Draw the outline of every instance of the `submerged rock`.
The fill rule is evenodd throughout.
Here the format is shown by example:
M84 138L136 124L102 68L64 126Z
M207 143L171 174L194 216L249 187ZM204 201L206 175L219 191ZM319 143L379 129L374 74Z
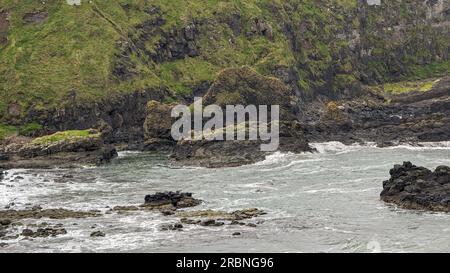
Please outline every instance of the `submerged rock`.
M6 210L0 211L0 219L8 219L12 221L24 219L39 219L44 218L57 219L78 218L95 217L100 216L99 212L95 211L76 211L64 209L47 209L33 208L35 209L15 210Z
M24 229L21 234L22 236L35 238L40 237L55 237L59 235L63 235L68 233L67 232L66 229L62 228L53 228L50 227L46 228L39 228L35 231L34 231L30 229Z
M383 183L383 190L380 195L382 200L389 203L393 203L407 209L415 209L450 212L450 167L446 166L440 166L436 168L434 172L424 167L418 167L409 162L405 162L401 165L396 165L390 171L391 178Z
M155 194L145 196L145 202L143 207L147 208L156 209L168 209L172 208L174 209L190 207L196 206L200 204L201 200L196 199L192 197L192 193L184 193L179 191L175 192L159 192Z
M96 232L92 232L90 235L90 237L105 237L106 235L104 232L100 231L94 231Z
M164 224L160 226L160 230L163 231L169 231L167 230L176 231L181 231L183 227L184 226L180 223L177 223L173 224Z
M210 210L192 211L185 211L175 214L179 217L186 218L191 217L206 218L218 220L224 220L235 221L253 218L262 215L266 214L265 212L259 209L255 208L248 208L250 209L235 210L237 211L230 212Z

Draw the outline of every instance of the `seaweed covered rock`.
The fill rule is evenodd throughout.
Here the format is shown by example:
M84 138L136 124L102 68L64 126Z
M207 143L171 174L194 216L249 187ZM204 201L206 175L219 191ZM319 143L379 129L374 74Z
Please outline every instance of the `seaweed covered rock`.
M401 165L396 165L390 171L391 178L383 183L383 190L380 195L382 200L389 203L393 203L407 209L415 209L450 212L450 167L446 166L440 166L436 168L434 172L424 167L418 167L409 162L405 162Z
M150 195L145 195L145 202L143 207L147 208L156 209L174 209L190 207L196 206L200 204L201 200L196 199L192 197L192 193L187 193L178 191L174 192L170 191L168 192L160 192Z
M0 219L18 220L25 219L40 219L42 218L57 219L78 218L95 217L101 216L98 211L77 211L59 208L60 209L42 209L36 206L36 208L20 210L4 210L0 211Z

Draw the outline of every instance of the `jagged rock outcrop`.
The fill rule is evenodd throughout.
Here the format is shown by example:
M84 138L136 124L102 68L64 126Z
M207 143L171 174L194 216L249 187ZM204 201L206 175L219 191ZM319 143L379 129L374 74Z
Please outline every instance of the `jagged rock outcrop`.
M173 139L171 135L171 128L174 120L171 116L171 111L174 105L170 105L161 103L156 101L149 101L147 105L147 116L144 123L144 150L169 150L177 143Z
M277 150L285 152L300 152L311 151L301 125L295 121L296 101L292 91L278 79L270 77L265 77L247 67L226 69L220 73L203 98L203 107L214 104L221 107L225 111L227 105L253 105L257 107L261 105L278 105L280 109L279 121L274 121L279 127L279 143ZM227 122L224 114L224 128L214 128L214 134L224 134L223 140L211 140L205 136L200 140L180 140L174 148L170 157L175 164L201 166L213 168L222 167L231 167L254 163L263 160L270 152L261 150L261 144L266 144L271 141L260 140L248 140L249 130L259 130L261 126L270 127L274 124L270 122L270 111L265 124L261 122L251 129L246 127L244 123L240 124L235 120L233 125L226 126ZM226 138L227 127L236 133L240 130L245 131L247 136L246 140L231 140Z
M448 71L450 35L449 2L444 0L429 1L417 0L381 1L379 5L368 4L366 0L338 1L327 0L321 1L308 0L304 1L258 1L241 5L226 1L218 5L199 1L176 1L152 3L113 2L107 7L101 3L86 3L63 10L58 3L36 1L16 10L13 1L2 3L0 9L0 91L0 123L19 126L32 122L43 125L43 133L73 129L97 128L102 124L105 142L125 144L131 149L142 149L145 137L149 149L154 149L159 138L144 136L144 126L148 101L174 101L190 104L195 96L207 94L204 100L219 104L239 102L250 104L265 104L275 102L281 105L283 119L307 122L307 135L319 141L336 140L347 142L373 140L384 142L418 140L433 141L448 140L448 119L445 108L449 104L444 100L423 99L429 94L389 98L392 103L384 105L378 101L371 105L355 98L371 96L361 84L375 84L398 80L440 76ZM334 101L346 118L337 121L329 115L309 108L324 108L322 102ZM77 42L59 44L63 36ZM14 34L14 43L8 43L8 33ZM151 122L146 122L146 131L151 131ZM63 11L66 16L53 16ZM70 27L75 20L78 27ZM251 68L238 68L246 65ZM220 76L214 81L217 72Z
M393 203L407 209L414 209L450 212L450 167L446 166L440 166L436 168L434 172L424 167L418 167L409 162L405 162L401 165L396 165L390 171L391 178L383 183L383 190L380 195L382 200L389 203Z
M302 120L306 123L306 134L311 141L320 142L334 140L349 144L356 142L376 142L382 146L400 143L408 143L429 142L448 141L450 137L450 78L446 77L442 79L427 92L418 91L385 97L370 91L364 96L357 99L334 101L327 104L314 103L305 109L306 118Z
M234 167L251 164L264 160L266 156L274 153L261 150L261 144L267 144L269 141L255 140L207 140L182 140L177 143L170 156L172 163L177 165L192 166L199 166L211 168ZM277 151L299 153L313 150L309 145L309 143L304 134L302 127L298 122L293 121L291 122L281 122L279 126L280 130L279 139L279 145Z
M221 106L224 110L226 105L254 105L256 106L263 105L269 106L274 105L280 105L280 120L294 120L297 109L297 99L292 91L280 80L276 78L264 76L258 73L254 70L246 66L238 68L233 68L225 69L218 74L215 80L203 98L203 106L214 104Z
M114 145L105 144L100 133L95 130L88 130L76 134L71 131L65 132L58 132L52 135L32 139L28 138L11 138L4 142L0 147L0 155L6 155L5 159L0 161L0 168L43 168L66 167L73 167L83 165L98 165L106 163L118 155Z
M48 109L42 112L32 112L25 120L33 120L44 115L45 118L42 124L48 131L60 131L76 129L80 129L97 128L103 131L108 127L108 136L105 140L109 143L121 143L130 144L132 148L137 149L144 139L143 125L146 119L147 107L147 103L151 100L162 101L168 95L167 90L163 89L158 90L153 89L136 92L129 94L113 96L100 102L92 103L77 103L75 92L71 98L68 98L67 104L55 109L54 108Z
M176 192L161 192L150 195L145 196L145 202L143 207L147 208L158 209L174 209L191 207L199 205L202 201L192 197L192 193L187 193L178 191Z

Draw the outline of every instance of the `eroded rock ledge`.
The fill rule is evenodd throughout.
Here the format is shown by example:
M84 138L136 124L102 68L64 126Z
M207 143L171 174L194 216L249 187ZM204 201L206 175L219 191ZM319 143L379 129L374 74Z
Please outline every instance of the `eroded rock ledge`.
M450 167L446 166L438 166L434 172L424 167L418 167L409 162L405 162L401 165L396 165L390 171L391 178L383 183L383 190L380 195L382 200L389 203L393 203L401 207L408 209L413 209L450 212Z
M91 129L87 130L79 130L58 132L54 134L33 139L22 137L12 137L0 143L0 168L10 169L13 168L43 168L66 167L77 167L81 165L98 165L108 162L117 155L115 147L104 143L102 134L96 130Z

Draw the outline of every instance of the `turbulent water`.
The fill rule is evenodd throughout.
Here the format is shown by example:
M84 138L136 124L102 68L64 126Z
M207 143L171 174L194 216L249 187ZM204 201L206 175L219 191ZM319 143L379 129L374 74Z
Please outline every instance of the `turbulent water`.
M111 213L97 218L57 220L42 219L38 222L63 223L68 233L59 237L28 240L21 237L7 242L9 246L0 248L0 252L26 251L31 252L210 252L425 252L450 251L450 214L409 211L385 204L379 200L383 180L388 179L390 167L407 160L419 165L434 169L437 165L450 165L450 143L427 144L422 147L402 146L382 149L370 146L347 146L333 142L314 145L318 152L297 155L291 154L274 154L258 164L236 168L212 169L170 167L165 155L146 153L124 152L110 165L97 168L82 168L74 170L11 170L0 184L0 207L14 202L16 209L32 205L40 205L44 208L96 209L105 211L116 205L130 205L141 204L145 195L159 191L178 190L193 192L195 197L206 201L201 206L192 209L217 209L229 211L237 209L256 207L265 210L268 214L248 221L254 223L257 227L227 225L220 227L206 227L185 225L183 231L159 231L160 224L175 223L177 218L150 212L135 212L128 214ZM90 232L100 230L106 233L106 237L90 238ZM235 232L241 232L242 236L231 236Z

